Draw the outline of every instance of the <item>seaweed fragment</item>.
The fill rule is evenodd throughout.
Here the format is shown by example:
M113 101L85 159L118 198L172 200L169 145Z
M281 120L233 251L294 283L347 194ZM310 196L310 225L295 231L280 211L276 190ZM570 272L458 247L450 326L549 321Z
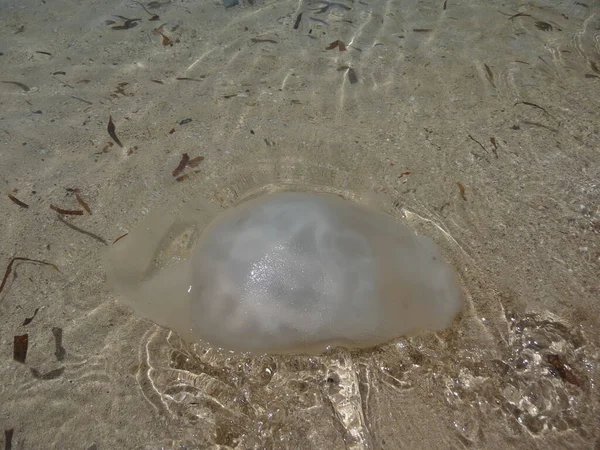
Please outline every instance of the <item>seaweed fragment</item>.
M5 440L5 445L4 450L12 450L12 440L14 432L14 427L10 429L4 430Z
M522 120L521 123L526 125L530 125L546 129L555 133L558 132L558 129L543 124L539 122L524 120Z
M296 19L294 24L293 29L298 29L302 18L302 13L303 12L299 13Z
M116 238L113 242L113 244L114 244L123 238L125 237L130 233L126 233Z
M77 201L81 207L83 207L86 212L90 215L92 214L92 212L89 206L78 193L75 193L75 198L76 196Z
M488 79L488 80L495 89L496 87L494 81L494 77L493 73L488 65L484 63L484 66L486 70L486 75Z
M9 193L10 194L7 194L10 200L11 200L16 204L21 207L26 209L29 208L29 205L28 205Z
M173 170L172 174L173 178L178 176L182 173L190 159L189 155L187 153L183 153L182 157L177 167Z
M23 334L25 335L14 336L13 345L13 359L18 362L25 363L28 349L28 334Z
M508 20L513 20L514 18L521 17L533 17L529 14L523 13L517 13L508 18Z
M114 124L112 120L112 116L109 116L109 120L107 128L108 133L113 140L121 147L123 147L123 146L116 134L116 129Z
M188 161L187 166L191 167L193 168L197 166L205 159L204 156L199 156L194 158L193 158Z
M548 116L553 117L552 115L548 113L548 111L544 108L534 103L526 101L518 101L513 105L517 106L515 105L521 104L529 106L534 107L541 110L548 115Z
M162 26L152 30L155 32L153 33L160 34L162 37L162 44L163 46L172 45L172 41L171 40L168 36L164 34L162 30Z
M447 0L445 0L443 4L443 10L445 11L447 8Z
M426 28L415 28L411 30L414 32L423 33L427 33L432 31L432 29Z
M495 157L498 158L497 148L498 150L498 148L496 140L494 137L490 137L490 142L492 145L493 146L492 151Z
M185 125L193 121L192 120L191 118L187 118L182 120L179 123L180 126Z
M169 0L162 2L157 1L153 0L154 1L150 1L147 5L148 8L155 9L159 8L163 6L168 5L171 3L171 0Z
M64 216L59 214L57 217L59 221L75 231L76 231L92 238L101 243L105 245L109 245L108 244L105 239L93 233L76 226L65 219Z
M69 210L61 208L58 207L52 204L50 204L50 208L59 214L66 215L83 215L83 210Z
M32 316L27 318L23 321L22 326L25 326L30 324L33 320L37 314L40 308L38 308L40 307L36 308Z
M254 38L253 39L252 37L251 42L256 43L268 43L277 44L278 42L272 39Z
M89 105L93 105L93 102L74 96L72 96L70 97L85 103Z
M0 293L2 292L9 276L12 271L13 266L16 261L21 261L28 262L45 265L53 267L56 271L61 272L56 265L42 260L38 260L24 257L18 257L16 256L11 258L7 267L5 274L1 283L0 284Z
M463 184L459 182L456 183L459 189L460 193L461 196L464 201L468 201L467 200L465 192L465 188Z
M551 373L556 374L564 381L579 387L582 386L580 382L573 372L564 362L559 355L555 354L547 354L547 360L551 367Z
M130 29L138 25L136 23L142 20L141 18L137 18L131 19L121 16L114 16L120 18L124 20L124 23L121 25L116 25L111 27L111 29L116 30L125 30Z
M58 327L52 327L52 331L55 341L55 355L58 361L63 361L66 351L62 344L63 332L62 328Z
M204 76L200 76L202 77L200 79L185 77L176 77L176 80L181 81L195 81L199 82L203 81Z
M189 173L181 175L186 167L196 167L200 162L204 160L204 156L199 156L191 159L187 153L183 153L180 161L177 167L172 171L172 176L176 178L176 181L180 182L190 177Z
M479 145L485 152L489 154L489 151L478 141L469 134L468 137Z
M337 48L338 48L340 52L346 51L346 47L344 43L340 40L333 41L335 42L330 43L326 50L331 50Z
M19 87L26 92L28 92L31 90L28 86L23 83L15 81L9 81L3 80L0 82L7 84L11 84L15 85Z

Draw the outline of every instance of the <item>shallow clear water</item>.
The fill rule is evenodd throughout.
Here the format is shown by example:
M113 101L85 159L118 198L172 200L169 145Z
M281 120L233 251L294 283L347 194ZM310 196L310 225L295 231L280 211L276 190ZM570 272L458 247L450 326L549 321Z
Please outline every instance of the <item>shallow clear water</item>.
M23 209L5 195L0 202L0 261L6 266L13 255L56 263L61 270L17 262L0 297L0 426L12 431L12 448L269 448L296 449L599 448L598 428L600 220L600 7L597 2L437 1L249 2L227 9L219 2L183 1L147 6L148 14L136 2L0 2L0 31L0 175L4 190L30 206ZM225 209L268 185L337 192L350 198L375 191L389 213L437 242L460 275L469 305L452 328L361 351L337 349L325 355L248 358L182 342L176 335L139 318L117 303L105 285L100 251L158 207L177 207L198 195ZM84 209L66 188L76 188L93 213L59 218L51 208ZM27 333L30 341L25 365L13 360L13 336ZM206 159L176 177L172 175L184 152ZM125 21L113 15L143 19L130 29L112 29ZM110 116L122 148L106 132ZM172 46L153 30L161 25ZM338 39L346 48L326 49Z

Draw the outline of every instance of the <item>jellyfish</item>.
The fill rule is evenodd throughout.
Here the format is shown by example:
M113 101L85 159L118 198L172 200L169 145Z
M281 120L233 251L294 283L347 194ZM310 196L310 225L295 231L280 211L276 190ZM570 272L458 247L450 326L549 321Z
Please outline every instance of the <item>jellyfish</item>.
M149 215L127 236L110 247L105 256L107 280L122 301L140 315L177 333L188 343L202 343L232 351L255 353L317 353L333 347L366 348L426 330L439 330L450 326L462 308L464 299L455 271L443 258L439 249L429 238L417 234L390 215L365 205L330 194L306 192L276 192L262 195L220 212L204 201L193 202L177 217L160 210Z

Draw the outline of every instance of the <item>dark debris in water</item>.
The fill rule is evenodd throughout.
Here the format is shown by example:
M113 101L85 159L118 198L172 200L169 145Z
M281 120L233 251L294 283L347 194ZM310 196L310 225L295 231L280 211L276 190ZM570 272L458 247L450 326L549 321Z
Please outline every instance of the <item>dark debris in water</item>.
M176 181L182 181L188 178L189 174L182 175L183 171L188 167L194 168L200 164L204 160L204 156L199 156L191 159L187 153L183 153L180 161L176 168L172 171L172 176L176 178Z
M563 358L556 354L547 354L547 360L550 365L550 373L554 375L558 375L562 380L568 383L572 384L576 386L581 387L581 383L574 373L565 362Z
M456 182L457 186L458 186L461 197L464 201L467 201L466 195L466 191L464 185L460 182Z
M109 116L109 122L108 120L107 130L110 137L121 147L123 147L123 146L116 134L116 128L113 121L112 120L112 116Z
M278 42L273 39L263 38L251 38L251 42L254 43L268 43L277 44Z
M66 351L63 346L62 343L63 332L62 328L57 327L53 327L52 330L55 340L55 355L58 361L63 361Z
M178 176L182 173L190 159L188 154L187 153L183 153L182 157L177 167L173 170L172 174L173 178Z
M352 68L348 66L342 66L337 69L339 71L346 71L350 84L354 84L358 82L358 78L355 70Z
M346 47L344 42L340 40L333 41L335 42L330 43L326 50L331 50L337 48L338 48L340 52L346 51Z
M74 210L64 209L56 206L52 204L50 204L50 208L59 214L64 215L82 215L84 214L83 210Z
M52 370L48 372L44 373L42 373L38 370L34 368L30 368L30 372L31 372L33 377L40 380L50 380L55 379L61 376L65 369L64 367L60 367L60 368Z
M14 427L10 429L4 430L5 439L5 443L4 450L12 450L12 442L14 431Z
M53 267L56 271L61 272L56 265L45 261L39 260L23 257L13 257L10 261L6 269L5 274L0 285L0 293L2 292L11 273L13 269L13 266L16 261L21 261L28 262L45 265Z
M486 71L486 75L488 80L493 87L496 88L494 81L494 76L492 71L488 65L484 63L484 66Z
M298 29L302 18L302 13L303 12L299 13L296 19L294 24L293 29Z
M86 201L77 193L75 193L75 196L78 203L90 216L92 213L91 209Z
M107 241L103 238L91 232L77 226L66 220L64 216L58 213L57 219L62 223L73 230L85 235L105 245L108 245Z
M131 19L121 16L114 16L124 20L123 24L121 25L115 25L111 27L111 29L116 30L125 30L130 29L136 26L138 21L139 23L142 19L141 18L137 18Z
M26 326L30 324L33 320L39 311L40 307L36 308L32 316L25 319L23 323L22 322L22 326Z
M141 3L135 0L133 0L134 2L135 3L139 5L147 14L151 16L149 20L148 18L149 21L155 21L160 20L160 16L151 12Z
M28 92L31 90L30 87L23 83L15 81L11 81L3 80L0 82L7 84L12 84L21 88L23 91Z
M25 363L28 349L28 334L14 336L13 347L13 359L18 362Z
M538 20L538 21L535 22L536 29L537 28L543 31L552 31L553 29L552 25L546 22Z
M19 206L25 209L29 208L29 205L28 205L17 198L11 194L7 194L10 200L12 201Z

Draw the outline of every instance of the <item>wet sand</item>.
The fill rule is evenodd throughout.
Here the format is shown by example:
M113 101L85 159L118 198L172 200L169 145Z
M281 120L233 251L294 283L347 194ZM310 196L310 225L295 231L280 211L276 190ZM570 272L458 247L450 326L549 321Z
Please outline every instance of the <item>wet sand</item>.
M592 2L427 2L253 2L226 9L220 2L185 1L161 4L104 1L4 2L0 5L0 184L0 262L3 272L13 256L48 261L58 268L17 260L0 295L0 424L13 449L198 448L278 448L301 449L594 448L600 445L598 381L599 370L600 172L600 8ZM388 212L437 242L458 272L470 305L451 328L356 352L339 349L320 356L269 356L248 358L181 342L177 336L144 320L119 305L105 283L100 252L158 207L174 208L199 195L223 209L267 184L292 184L354 195L372 191L385 198ZM13 337L28 334L26 362L14 361ZM205 160L172 176L184 153ZM81 211L80 215L59 214L50 206ZM108 130L110 117L120 146Z

